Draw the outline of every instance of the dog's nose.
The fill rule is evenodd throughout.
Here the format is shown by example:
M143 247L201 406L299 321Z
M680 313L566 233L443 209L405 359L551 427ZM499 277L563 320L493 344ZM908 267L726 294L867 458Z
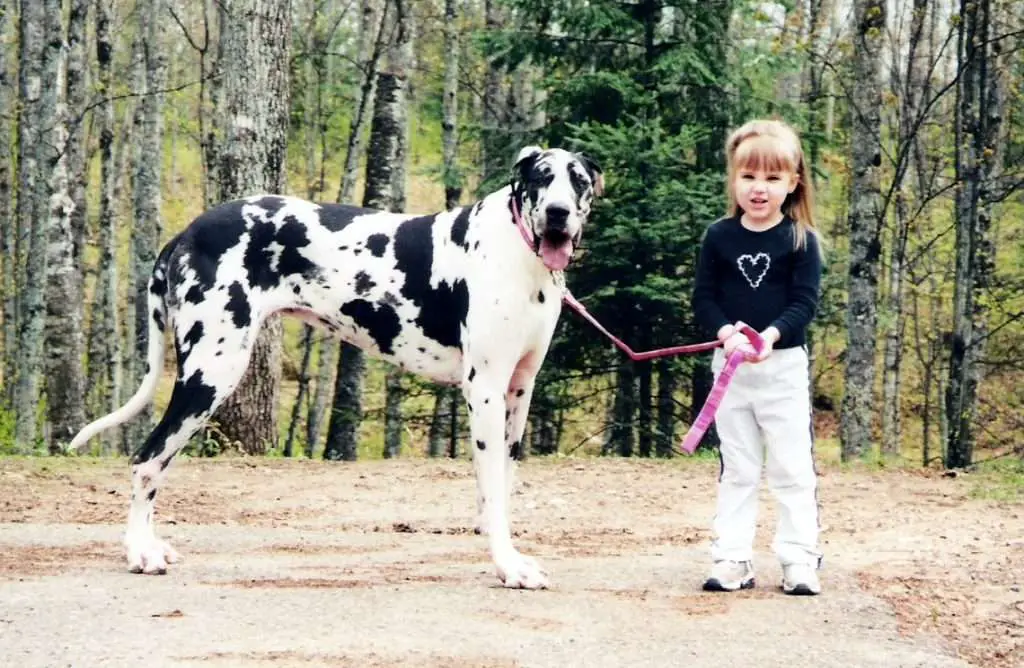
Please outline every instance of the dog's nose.
M569 213L569 209L561 205L553 204L546 207L546 213L547 227L555 229L565 229Z

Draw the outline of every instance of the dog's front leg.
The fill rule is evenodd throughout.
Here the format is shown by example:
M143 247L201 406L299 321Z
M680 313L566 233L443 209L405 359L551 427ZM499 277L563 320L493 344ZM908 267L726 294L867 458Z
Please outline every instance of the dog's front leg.
M506 470L508 454L505 437L506 383L490 382L480 373L475 378L467 383L464 390L470 414L473 457L484 524L486 528L491 553L499 578L506 587L536 589L547 587L546 575L534 559L520 554L513 545L508 517L508 504Z

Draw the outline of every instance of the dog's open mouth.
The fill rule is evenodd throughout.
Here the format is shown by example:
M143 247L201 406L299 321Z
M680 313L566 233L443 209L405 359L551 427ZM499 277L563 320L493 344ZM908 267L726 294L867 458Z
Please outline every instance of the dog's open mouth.
M564 270L568 265L573 254L574 246L571 238L566 232L558 230L548 230L542 237L539 250L543 262L548 269L559 271Z

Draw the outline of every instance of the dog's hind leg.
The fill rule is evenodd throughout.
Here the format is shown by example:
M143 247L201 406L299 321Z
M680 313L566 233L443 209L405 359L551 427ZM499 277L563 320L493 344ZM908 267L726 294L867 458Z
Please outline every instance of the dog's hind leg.
M182 322L180 318L175 324L178 359L178 375L169 404L162 418L132 460L132 492L125 541L129 570L136 573L159 574L166 572L167 564L177 559L177 553L165 542L156 537L153 525L155 498L173 458L227 397L236 389L248 365L256 327L231 327L222 332L203 334L203 322L196 320Z

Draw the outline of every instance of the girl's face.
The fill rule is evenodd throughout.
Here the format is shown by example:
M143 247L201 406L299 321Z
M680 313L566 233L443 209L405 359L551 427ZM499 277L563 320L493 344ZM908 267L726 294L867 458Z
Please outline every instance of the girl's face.
M791 171L779 169L768 169L763 166L754 168L745 166L736 170L733 186L736 203L743 211L746 222L756 225L774 225L782 219L782 208L787 196L795 190L799 181L797 175Z

